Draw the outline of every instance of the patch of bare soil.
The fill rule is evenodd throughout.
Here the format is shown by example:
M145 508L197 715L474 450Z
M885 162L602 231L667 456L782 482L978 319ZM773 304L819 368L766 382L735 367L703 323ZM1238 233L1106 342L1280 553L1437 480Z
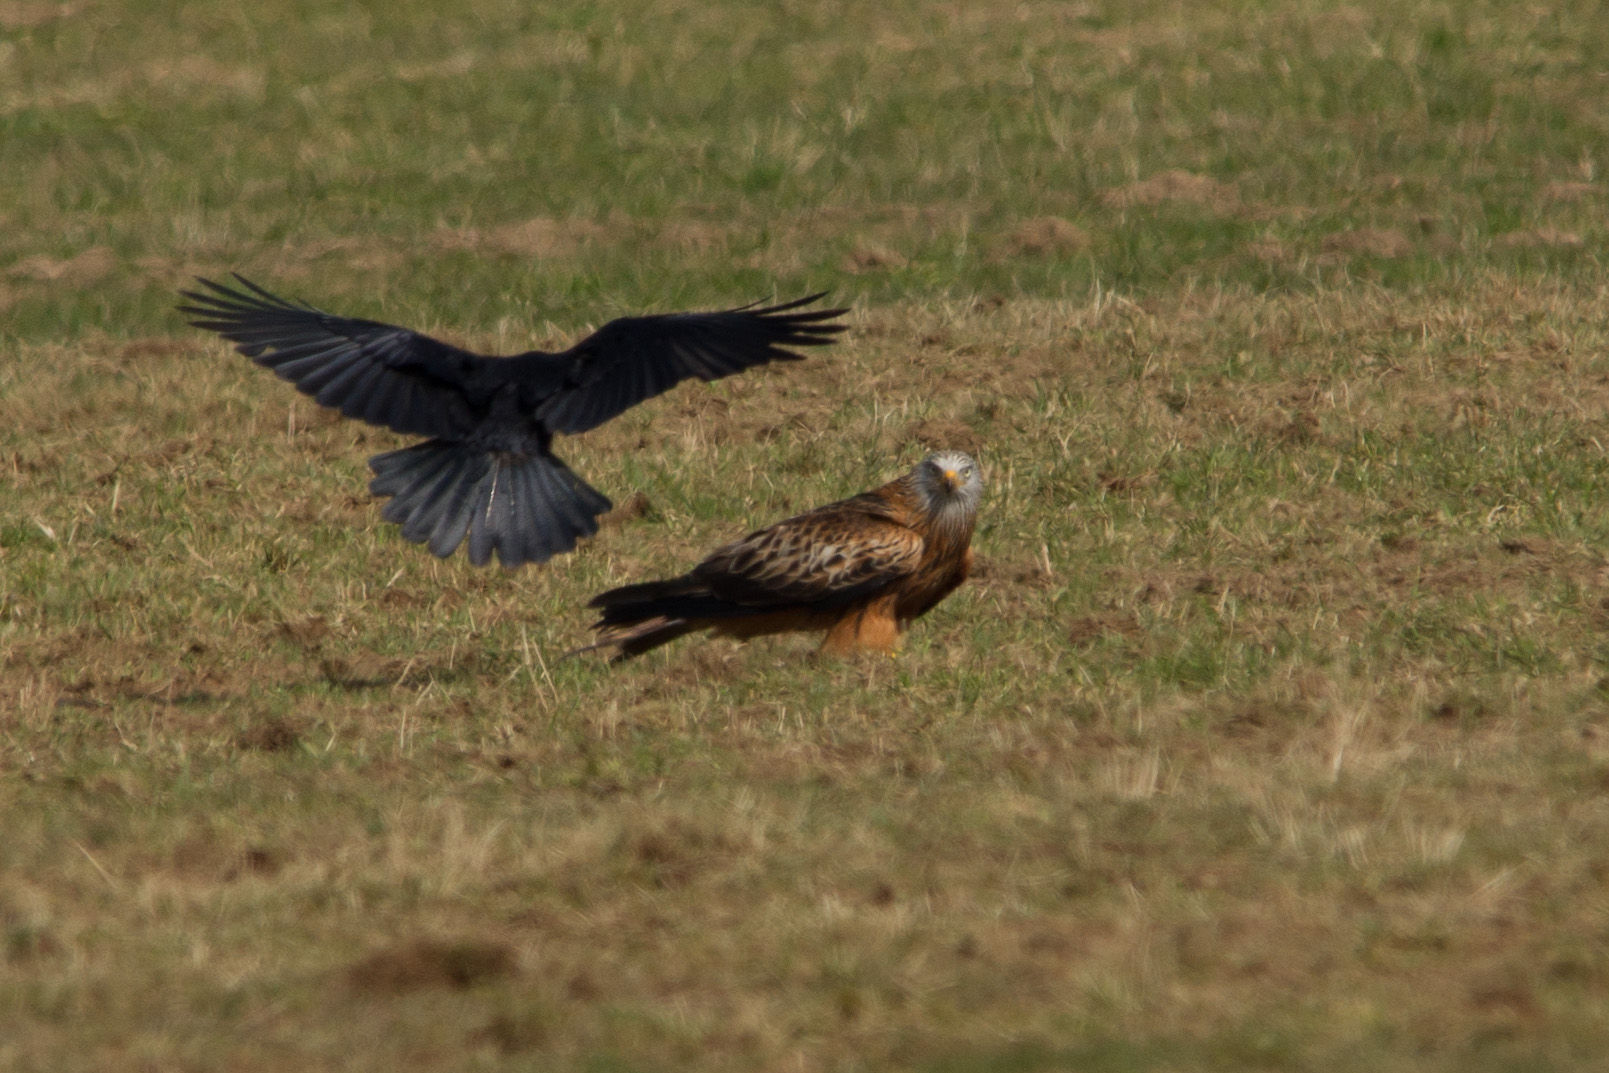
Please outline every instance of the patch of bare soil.
M703 873L716 870L755 848L740 833L695 823L678 817L647 822L639 829L625 833L616 849L627 870L633 877L660 889L672 889L686 885Z
M1068 624L1066 634L1068 642L1075 647L1086 646L1108 635L1114 635L1125 638L1138 638L1144 633L1133 612L1118 612L1114 611L1075 618Z
M42 282L66 282L76 284L86 284L96 282L110 273L116 265L115 256L109 247L99 245L88 248L69 258L57 258L42 254L25 258L10 267L6 272L14 278L24 278Z
M282 870L284 863L281 855L263 846L229 846L210 833L197 833L186 838L169 850L166 871L177 878L204 883L233 882L248 876L272 877Z
M1548 182L1543 188L1541 194L1542 199L1549 202L1572 203L1598 194L1601 189L1596 183L1581 181L1561 181Z
M355 991L396 994L438 987L468 989L487 981L512 975L517 971L517 961L513 950L504 943L468 941L419 940L412 943L377 952L351 966L346 973L347 982Z
M319 655L314 651L307 654L316 658L320 673L329 684L344 689L357 690L425 684L437 676L451 676L444 662L437 662L415 656L407 658L382 656L371 653L355 653L347 657L331 655Z
M49 23L68 18L77 13L81 5L64 3L59 4L51 3L12 2L0 4L0 30L11 32L38 28Z
M958 449L975 456L983 446L983 439L975 430L960 421L945 419L923 419L907 425L901 435L901 444L918 444L930 450Z
M1584 243L1582 236L1577 233L1550 227L1541 227L1533 229L1520 229L1504 233L1496 237L1495 242L1499 247L1510 249L1545 248L1580 248Z
M169 358L204 353L204 345L193 339L176 339L165 337L151 337L132 340L117 347L114 361L121 367L136 366L153 358Z
M745 672L745 665L738 647L726 642L713 642L705 635L699 635L684 646L686 655L668 666L641 691L641 699L646 701L663 700L675 700L685 695L687 689L709 682L727 682L739 679Z
M236 745L243 750L269 752L290 751L301 743L301 732L293 725L280 717L271 717L266 720L242 731L236 738Z
M561 257L570 256L595 243L608 234L608 228L594 221L573 219L562 220L546 217L536 217L502 225L483 231L475 228L438 230L432 237L432 243L445 250L488 250L521 257Z
M842 263L842 270L855 274L892 268L903 268L908 262L907 258L895 251L884 247L871 245L859 245L847 255Z
M1330 234L1323 239L1321 250L1326 254L1347 256L1364 255L1390 259L1403 257L1413 253L1414 245L1408 237L1396 229L1363 228Z
M1024 221L1001 243L998 254L1002 256L1052 256L1076 253L1087 249L1091 243L1089 235L1076 225L1061 217L1043 216Z
M163 60L154 63L144 71L147 81L154 86L169 88L181 87L224 90L257 100L264 95L267 78L265 69L257 66L225 63L200 55L187 55L175 61Z
M721 248L726 243L729 233L728 229L714 223L698 220L674 220L665 222L659 229L655 237L656 243L691 252L705 252Z
M1246 249L1249 254L1259 260L1272 264L1285 264L1295 259L1295 255L1289 246L1284 243L1274 239L1262 239L1248 243Z
M1111 208L1155 207L1169 203L1194 205L1222 214L1235 213L1241 206L1241 199L1235 187L1212 178L1177 169L1160 172L1146 179L1106 191L1101 200Z
M1056 576L1047 560L1042 558L1005 560L996 557L976 554L969 581L978 585L993 589L1013 589L1022 588L1043 589L1049 587L1055 580Z
M487 1024L470 1035L470 1043L478 1045L488 1045L505 1055L520 1054L533 1050L548 1042L552 1034L546 1022L531 1014L516 1016L504 1013L493 1017Z
M1333 11L1310 15L1293 11L1289 17L1304 24L1305 38L1311 42L1317 56L1327 58L1344 50L1366 45L1372 20L1370 13L1356 7L1342 7Z
M303 262L329 256L339 256L348 266L367 272L385 272L394 269L404 258L401 250L377 240L354 236L344 236L322 240L312 241L301 245L295 254L296 260ZM295 278L299 272L305 275L307 269L293 261L277 270L286 278Z
M645 517L652 513L652 505L646 494L639 489L599 518L600 525L605 528L620 528L628 523Z

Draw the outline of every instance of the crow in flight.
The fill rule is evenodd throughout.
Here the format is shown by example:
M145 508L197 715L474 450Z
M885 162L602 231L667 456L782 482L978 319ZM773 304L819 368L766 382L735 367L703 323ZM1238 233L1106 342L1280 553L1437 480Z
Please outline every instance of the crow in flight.
M585 432L692 376L709 382L773 360L799 360L787 347L824 345L845 326L829 323L846 309L803 309L826 292L767 307L614 319L566 351L532 351L507 358L482 356L397 326L329 314L303 303L286 301L235 274L238 289L198 277L206 291L182 291L191 325L223 334L244 355L293 383L298 390L345 415L429 440L370 458L372 494L392 497L382 511L384 519L401 525L403 537L447 558L467 537L470 562L484 566L495 551L506 568L548 560L598 530L596 516L612 507L610 501L574 474L550 449L553 435Z

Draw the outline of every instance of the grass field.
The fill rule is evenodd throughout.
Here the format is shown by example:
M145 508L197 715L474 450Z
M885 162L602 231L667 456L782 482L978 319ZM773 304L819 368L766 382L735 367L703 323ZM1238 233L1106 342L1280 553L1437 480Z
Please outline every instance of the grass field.
M1604 325L1609 24L1595 3L1000 3L536 5L63 3L0 0L0 897L0 1070L1314 1070L1584 1070L1601 1068L1609 1042L1609 335ZM174 314L176 288L232 269L337 312L379 317L492 351L556 344L623 312L713 307L824 288L853 308L845 341L795 366L680 389L561 447L561 455L626 509L573 556L514 574L439 561L401 540L365 494L366 458L403 440L329 415ZM818 662L810 638L681 643L626 666L560 656L587 639L591 593L680 568L746 529L889 479L934 445L977 451L988 479L975 579L915 626L900 657Z

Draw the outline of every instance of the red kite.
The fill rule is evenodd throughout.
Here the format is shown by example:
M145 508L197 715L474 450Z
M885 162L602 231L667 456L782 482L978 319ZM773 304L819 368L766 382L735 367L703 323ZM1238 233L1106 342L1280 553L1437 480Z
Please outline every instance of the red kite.
M963 452L948 451L931 454L907 474L879 488L784 520L716 550L689 573L674 579L631 585L604 592L588 604L602 611L593 648L616 646L615 660L640 655L685 634L705 630L742 639L790 630L827 630L821 651L839 654L858 649L893 651L910 622L930 610L966 580L973 559L970 544L983 487L977 464Z

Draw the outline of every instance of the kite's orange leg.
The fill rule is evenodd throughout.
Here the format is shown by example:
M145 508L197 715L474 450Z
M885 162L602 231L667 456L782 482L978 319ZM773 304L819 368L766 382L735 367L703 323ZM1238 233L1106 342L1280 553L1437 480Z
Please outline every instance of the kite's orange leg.
M892 600L881 600L864 607L855 609L841 618L829 629L820 649L823 654L842 655L861 650L871 650L892 653L899 645L900 633L896 619L892 615Z

